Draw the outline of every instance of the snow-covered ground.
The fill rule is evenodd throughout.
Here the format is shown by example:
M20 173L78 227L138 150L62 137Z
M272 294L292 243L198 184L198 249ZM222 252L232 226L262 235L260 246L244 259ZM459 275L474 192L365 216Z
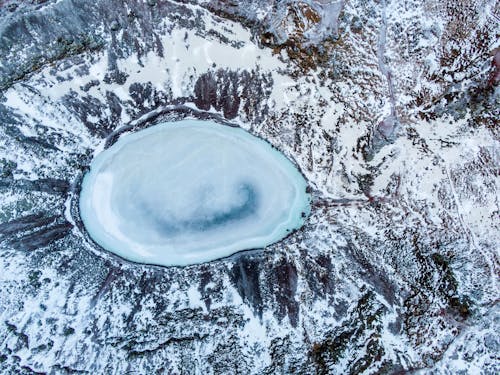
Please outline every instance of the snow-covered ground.
M494 1L387 0L378 2L313 0L273 2L258 0L229 4L223 1L60 1L32 5L9 1L0 10L0 297L0 371L7 373L215 373L395 373L408 370L426 373L499 373L498 352L499 197L498 90L498 7ZM208 263L181 268L138 265L110 255L93 245L78 215L80 183L94 156L125 133L159 123L190 118L236 124L267 141L300 167L312 194L311 214L301 229L277 244Z

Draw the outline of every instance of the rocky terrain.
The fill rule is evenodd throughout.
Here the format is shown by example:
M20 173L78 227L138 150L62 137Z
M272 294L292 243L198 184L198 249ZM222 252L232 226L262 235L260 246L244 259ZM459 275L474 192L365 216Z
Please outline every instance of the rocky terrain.
M500 7L494 0L340 0L248 0L107 0L9 1L0 2L0 372L7 374L378 374L417 373L453 374L500 373L499 345L499 153ZM204 264L179 268L133 264L106 252L91 240L79 220L78 201L81 180L93 157L122 135L166 120L199 118L237 125L266 140L291 159L306 177L313 197L313 210L304 227L275 245Z

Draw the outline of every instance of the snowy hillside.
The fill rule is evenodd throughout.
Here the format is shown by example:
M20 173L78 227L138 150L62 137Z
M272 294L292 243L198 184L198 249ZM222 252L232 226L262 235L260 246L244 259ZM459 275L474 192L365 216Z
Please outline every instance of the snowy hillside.
M499 345L499 200L500 8L495 0L351 0L247 0L105 0L7 1L0 4L0 373L99 374L387 374L410 372L446 374L500 372ZM125 134L167 121L198 119L239 126L270 143L296 164L308 182L312 211L302 228L276 244L207 263L182 267L166 267L135 264L104 251L90 238L80 218L78 203L82 179L94 157Z

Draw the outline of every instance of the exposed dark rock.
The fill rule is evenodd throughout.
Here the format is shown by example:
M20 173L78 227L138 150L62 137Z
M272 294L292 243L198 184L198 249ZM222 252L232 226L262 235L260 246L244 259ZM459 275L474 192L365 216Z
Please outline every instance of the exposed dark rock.
M72 229L72 225L67 222L59 224L53 225L19 237L11 239L7 241L11 247L28 251L39 249L49 245L60 239L64 238Z
M244 302L248 303L259 317L262 318L263 304L261 293L261 287L259 279L260 275L260 260L256 258L242 256L236 260L231 273L231 278Z
M295 264L291 261L283 258L280 262L272 267L269 271L269 281L268 283L270 291L274 296L276 302L277 314L277 318L282 319L288 317L290 324L294 327L298 326L299 320L300 306L296 296L297 282L297 270Z
M335 282L334 278L335 274L333 268L332 261L328 255L319 255L318 257L313 259L308 266L309 271L304 276L307 280L309 284L311 289L319 296L325 297L329 295L333 295L335 290Z
M365 355L353 361L348 361L348 374L359 374L383 359L384 351L380 344L380 338L379 333L381 329L381 325L380 318L384 309L374 298L374 294L368 290L358 302L356 308L352 311L348 321L328 335L326 340L322 342L313 344L310 354L312 362L316 367L317 374L329 374L333 369L335 364L343 358L350 354L348 350L361 350ZM366 348L358 346L357 341L365 342L366 337L370 338L366 343ZM390 368L394 366L390 363L383 363L381 367Z
M244 71L238 72L223 70L218 70L215 72L211 72L201 75L197 81L194 88L194 102L199 109L208 111L212 107L216 110L222 112L225 118L231 119L237 116L240 108L250 120L258 120L267 112L267 100L269 93L268 89L271 82L269 78L261 76L256 72L252 72Z
M64 99L67 107L82 121L92 134L94 134L103 137L107 136L113 129L113 122L108 118L104 116L106 105L96 98L91 96L78 97L74 95L72 96L66 96ZM111 103L115 106L115 112L120 110L119 103ZM116 100L115 96L111 96L112 100ZM94 117L99 120L94 121ZM116 118L116 112L115 113Z
M37 213L18 218L8 222L0 224L0 234L6 236L15 234L15 233L32 230L41 227L43 227L55 221L56 216L48 216L44 213Z

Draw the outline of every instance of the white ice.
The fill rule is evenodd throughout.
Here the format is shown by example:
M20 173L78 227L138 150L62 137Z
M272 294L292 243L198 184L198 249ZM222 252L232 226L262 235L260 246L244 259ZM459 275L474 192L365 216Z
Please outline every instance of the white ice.
M185 120L180 122L164 123L135 133L122 136L114 145L99 154L92 162L90 172L84 177L80 199L80 214L88 233L103 248L131 261L166 266L196 264L228 256L241 250L262 248L280 240L293 230L301 227L309 210L310 198L306 191L306 181L293 163L268 143L239 128L234 128L209 121Z

